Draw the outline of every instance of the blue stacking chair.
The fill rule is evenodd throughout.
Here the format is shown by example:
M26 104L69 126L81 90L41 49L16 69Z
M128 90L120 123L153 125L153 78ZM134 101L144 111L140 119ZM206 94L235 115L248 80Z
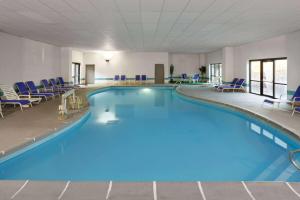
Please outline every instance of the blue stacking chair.
M141 76L140 75L136 75L135 78L135 82L140 83L141 79Z
M181 80L184 81L188 81L188 78L186 73L182 73L184 74L181 74Z
M147 80L147 76L146 75L142 75L141 78L142 81L146 81Z
M126 75L121 75L121 81L126 81Z
M114 77L114 81L119 81L120 80L120 76L119 75L115 75Z

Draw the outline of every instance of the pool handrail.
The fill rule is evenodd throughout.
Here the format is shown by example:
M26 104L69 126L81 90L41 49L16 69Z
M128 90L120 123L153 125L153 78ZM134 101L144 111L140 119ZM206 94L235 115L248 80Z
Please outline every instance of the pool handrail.
M296 153L300 153L300 149L296 149L289 152L289 159L294 166L295 167L299 170L300 170L300 166L299 166L294 158L294 156Z

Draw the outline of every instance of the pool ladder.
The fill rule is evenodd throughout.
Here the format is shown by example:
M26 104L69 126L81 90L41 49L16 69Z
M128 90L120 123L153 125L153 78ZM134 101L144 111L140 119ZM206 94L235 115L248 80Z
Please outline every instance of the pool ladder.
M296 153L300 153L300 149L295 149L297 150L293 150L289 152L289 158L292 164L299 170L300 170L300 167L294 158L294 156Z

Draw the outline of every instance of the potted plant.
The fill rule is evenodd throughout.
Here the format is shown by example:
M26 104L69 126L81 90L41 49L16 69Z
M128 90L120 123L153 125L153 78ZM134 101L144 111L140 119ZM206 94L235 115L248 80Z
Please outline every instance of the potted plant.
M173 83L174 82L173 77L174 70L174 66L172 63L170 66L170 83Z
M206 74L206 66L203 66L199 67L199 70L201 75L201 79L204 79Z

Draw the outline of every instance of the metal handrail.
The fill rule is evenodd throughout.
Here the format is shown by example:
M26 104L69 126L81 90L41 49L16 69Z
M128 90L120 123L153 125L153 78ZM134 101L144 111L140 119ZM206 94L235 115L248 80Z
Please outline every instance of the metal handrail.
M68 113L67 106L67 98L72 95L73 101L74 103L75 99L75 89L72 89L66 92L62 95L60 108L63 113L64 111L64 114L67 114Z
M297 150L293 150L289 152L289 158L292 164L299 170L300 170L300 167L294 158L294 154L296 153L300 153L300 149L295 149Z

